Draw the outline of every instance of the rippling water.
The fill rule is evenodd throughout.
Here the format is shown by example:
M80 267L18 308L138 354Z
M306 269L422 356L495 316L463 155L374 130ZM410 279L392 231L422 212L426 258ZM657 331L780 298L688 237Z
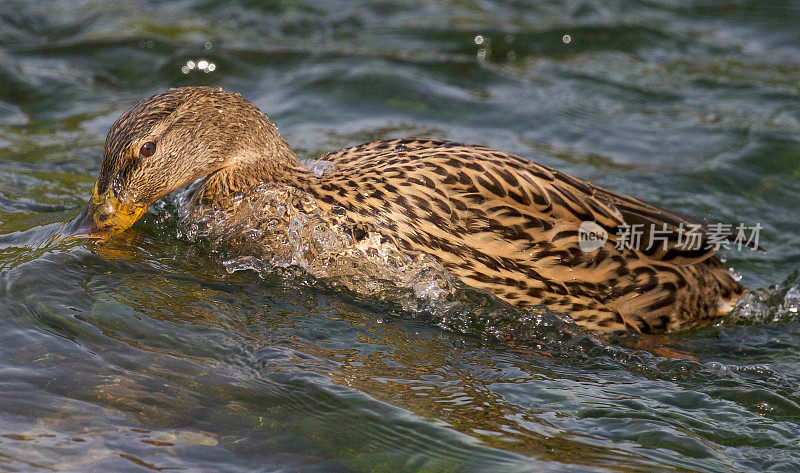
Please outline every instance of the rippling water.
M788 1L485 1L277 2L188 0L180 2L3 2L0 16L0 471L143 471L169 469L220 471L800 471L800 292L796 272L800 265L800 7ZM543 309L522 315L481 294L466 291L444 319L353 296L296 272L226 271L228 260L205 245L179 238L175 197L157 206L124 238L109 244L62 239L66 225L85 205L98 169L105 132L116 117L141 98L175 85L219 85L242 93L272 117L292 146L308 157L373 139L418 135L485 144L522 155L679 212L731 223L761 224L763 252L729 251L727 261L755 291L723 326L610 346L578 333L568 321ZM488 316L497 324L514 322L517 341L479 336Z

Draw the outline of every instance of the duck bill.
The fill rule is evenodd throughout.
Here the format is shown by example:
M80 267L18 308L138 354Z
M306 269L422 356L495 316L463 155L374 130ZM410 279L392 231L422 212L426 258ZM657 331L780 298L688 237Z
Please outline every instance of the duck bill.
M87 208L76 220L77 229L79 233L87 234L92 237L101 238L124 231L138 221L147 210L147 206L143 204L128 204L119 199L109 186L101 195L98 191L97 183L95 183L92 193L92 198Z

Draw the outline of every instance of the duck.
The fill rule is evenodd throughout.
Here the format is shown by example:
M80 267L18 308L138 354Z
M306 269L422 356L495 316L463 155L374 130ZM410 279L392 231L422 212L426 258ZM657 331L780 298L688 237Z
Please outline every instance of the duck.
M372 233L402 255L434 261L461 284L489 293L523 311L541 305L569 315L576 324L596 334L628 333L653 334L685 330L720 322L746 290L720 260L706 223L658 208L637 198L618 193L525 158L483 146L435 139L407 138L367 142L317 158L328 166L324 173L303 162L260 109L239 94L212 87L191 86L171 89L144 99L114 121L106 137L100 168L85 215L87 233L96 238L112 238L128 230L156 201L195 182L187 216L211 215L218 220L239 211L239 220L260 221L267 219L258 206L236 205L251 188L268 185L291 191L272 198L297 199L321 215L335 215L350 222L354 241ZM264 251L269 234L283 230L259 226L259 234L238 240L248 240L247 251ZM626 245L623 229L636 225L663 230L645 232L641 246ZM694 227L699 244L688 246L677 230ZM588 225L594 237L581 239Z

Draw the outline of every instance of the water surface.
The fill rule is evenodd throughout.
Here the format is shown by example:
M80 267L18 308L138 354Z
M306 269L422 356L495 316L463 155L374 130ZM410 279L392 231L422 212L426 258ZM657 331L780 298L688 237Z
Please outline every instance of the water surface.
M800 471L800 330L798 281L792 275L800 266L800 7L785 1L397 1L217 2L189 0L174 2L9 1L0 6L0 436L0 469L11 471L428 471ZM479 294L468 293L445 331L429 313L414 317L393 305L358 298L294 272L226 271L227 257L179 236L174 198L156 206L124 239L106 244L58 238L88 200L108 127L125 110L144 97L172 86L217 85L243 94L267 113L299 154L309 157L369 140L417 135L484 144L512 152L679 212L728 223L762 224L762 252L729 251L726 259L749 287L761 288L727 324L658 339L668 351L599 344L551 313L515 314ZM501 313L526 320L519 328L525 343L497 343L458 321Z

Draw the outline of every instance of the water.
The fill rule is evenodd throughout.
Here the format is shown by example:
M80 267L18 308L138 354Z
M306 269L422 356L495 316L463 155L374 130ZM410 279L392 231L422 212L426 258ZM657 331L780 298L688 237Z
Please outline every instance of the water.
M797 471L800 467L800 335L797 271L800 265L800 44L800 7L781 1L356 2L184 2L8 2L0 5L0 360L0 471L149 471L155 469L222 471ZM605 344L577 332L568 320L542 309L521 315L481 294L462 290L443 313L358 296L297 271L233 271L229 257L179 235L177 197L158 205L122 239L108 243L63 239L68 222L83 210L97 172L105 133L117 116L140 99L174 85L217 85L240 92L267 112L299 154L310 157L368 140L417 135L484 144L513 152L679 212L731 223L762 224L762 251L727 251L727 261L755 291L724 325L653 339Z

